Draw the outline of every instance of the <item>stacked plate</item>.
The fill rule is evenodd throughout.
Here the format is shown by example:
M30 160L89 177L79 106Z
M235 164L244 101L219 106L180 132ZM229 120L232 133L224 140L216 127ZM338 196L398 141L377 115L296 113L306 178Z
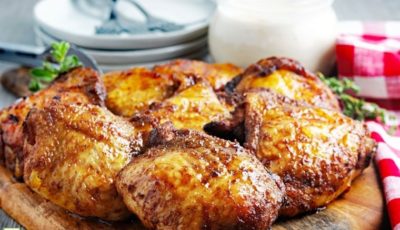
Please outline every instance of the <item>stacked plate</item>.
M129 1L134 1L140 4L149 14L179 25L183 25L182 29L166 32L156 30L115 34L96 34L96 29L109 19L111 0L42 0L37 3L34 10L36 39L38 44L46 46L56 41L64 40L74 44L93 57L104 71L124 69L134 66L148 66L166 62L172 59L181 58L202 59L208 54L207 43L207 33L208 21L215 8L215 2L208 0L118 0L115 11L119 19L126 26L146 25L146 17Z

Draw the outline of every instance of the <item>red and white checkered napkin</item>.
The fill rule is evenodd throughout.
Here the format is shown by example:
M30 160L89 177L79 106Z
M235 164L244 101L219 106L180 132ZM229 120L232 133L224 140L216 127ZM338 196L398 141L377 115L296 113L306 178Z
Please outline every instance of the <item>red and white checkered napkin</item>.
M353 79L361 88L360 96L377 103L383 107L393 110L400 111L400 21L384 22L359 22L349 21L340 23L340 34L337 40L336 51L339 77L344 77Z
M361 89L360 96L369 101L375 102L381 106L394 111L400 116L400 22L357 22L351 21L340 23L340 34L337 40L336 49L339 78L352 78ZM375 160L379 170L383 186L392 228L396 230L400 230L400 132L394 136L389 136L381 125L375 122L369 121L367 124L371 132L374 139L379 143L378 150Z
M367 124L371 132L372 136L378 143L378 147L377 154L375 160L377 165L380 172L380 177L383 184L386 201L389 215L393 230L400 230L400 137L389 136L380 124L372 121L368 121Z

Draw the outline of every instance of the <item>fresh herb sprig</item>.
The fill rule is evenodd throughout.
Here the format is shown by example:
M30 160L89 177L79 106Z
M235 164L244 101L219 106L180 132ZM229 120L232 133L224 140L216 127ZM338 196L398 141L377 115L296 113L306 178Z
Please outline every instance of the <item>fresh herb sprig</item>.
M52 43L51 57L56 64L56 65L48 61L44 61L41 67L33 68L30 73L31 79L29 86L29 91L36 92L44 88L56 78L61 74L66 72L74 68L82 65L77 56L75 55L67 55L70 48L70 43L64 41Z
M341 101L343 106L343 113L348 116L358 120L373 119L377 119L390 127L390 132L396 132L399 122L396 116L392 113L384 109L379 107L377 104L364 101L364 100L351 96L347 92L351 91L355 93L359 93L360 89L352 80L348 79L340 79L333 77L327 77L322 74L319 74L320 79L336 94Z

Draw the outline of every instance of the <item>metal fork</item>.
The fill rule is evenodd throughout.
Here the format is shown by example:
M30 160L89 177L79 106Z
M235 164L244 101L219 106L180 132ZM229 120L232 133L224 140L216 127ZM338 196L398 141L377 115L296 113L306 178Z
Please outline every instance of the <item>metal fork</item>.
M103 24L97 27L96 28L96 34L119 34L123 32L126 32L126 29L122 26L118 20L116 12L116 6L117 0L112 0L111 7L111 9L109 17L106 21L103 22Z
M165 32L175 31L183 29L185 27L184 25L180 25L157 17L151 14L145 9L135 0L129 0L129 2L130 2L136 6L138 10L142 12L142 13L146 18L146 25L149 31L153 31L158 30Z
M112 4L110 14L108 19L100 26L96 28L96 34L120 34L124 32L133 34L144 33L148 32L149 31L146 25L147 24L135 22L130 22L129 25L123 25L119 20L117 16L116 8L117 0L112 0Z
M0 60L4 61L9 62L17 63L25 65L29 67L36 67L42 65L44 60L52 61L51 58L51 47L42 47L30 46L19 44L0 42ZM80 50L75 46L71 44L70 48L68 52L69 55L76 55L85 67L89 67L95 70L100 73L102 73L95 60L91 57Z

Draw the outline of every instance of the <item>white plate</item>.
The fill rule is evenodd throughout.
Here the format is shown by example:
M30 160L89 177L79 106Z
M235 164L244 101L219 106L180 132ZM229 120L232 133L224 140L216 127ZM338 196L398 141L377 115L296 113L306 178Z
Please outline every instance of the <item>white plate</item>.
M207 45L207 37L200 37L202 38L185 43L167 47L150 49L138 50L117 51L109 50L98 50L85 48L81 48L84 52L90 55L100 64L128 64L137 63L150 62L180 57L184 55L187 55L204 47ZM58 40L47 33L37 26L34 29L36 35L38 39L38 43L41 45L47 46L54 42Z
M117 65L99 65L103 72L117 71L122 70L126 70L135 67L144 67L151 68L155 65L165 64L166 63L171 61L171 59L165 59L167 60L163 60L154 62L137 63L133 64ZM192 53L192 54L180 57L180 58L187 59L193 59L207 61L208 59L208 50L207 48L203 48L196 52Z
M95 28L103 23L103 18L96 18L85 14L75 8L70 0L43 0L38 2L34 9L34 16L37 23L47 32L55 37L65 40L83 47L99 49L138 49L162 47L178 44L192 40L203 35L207 32L208 21L214 10L215 4L208 0L138 0L151 14L178 23L188 25L183 29L178 31L168 32L153 32L144 34L96 35ZM130 18L139 21L143 21L143 18L128 0L120 0L117 9L124 18Z

